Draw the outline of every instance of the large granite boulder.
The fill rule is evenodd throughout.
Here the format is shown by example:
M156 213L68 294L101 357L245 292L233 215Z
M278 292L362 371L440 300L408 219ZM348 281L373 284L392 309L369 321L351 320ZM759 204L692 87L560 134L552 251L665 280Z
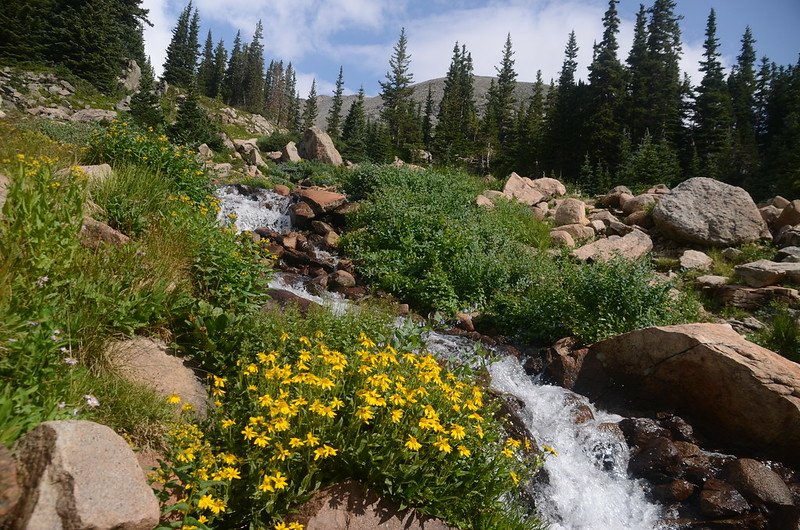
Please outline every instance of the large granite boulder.
M342 158L329 135L319 127L313 126L306 130L301 141L297 147L299 155L304 159L317 161L338 166L343 164Z
M763 287L778 284L785 280L789 280L795 282L800 281L800 263L784 262L775 262L763 259L757 261L736 266L735 271L745 284L751 287Z
M41 424L22 438L16 448L19 478L23 492L13 528L30 530L49 529L98 530L150 530L158 524L160 515L158 500L149 486L133 452L125 440L108 427L88 421L50 421Z
M504 186L502 193L507 197L516 199L519 202L527 205L532 206L544 200L545 196L540 189L534 186L531 179L519 176L517 173L511 173Z
M581 200L573 198L569 198L564 200L556 207L554 215L556 226L560 226L573 224L588 225L589 221L586 215L586 204Z
M769 237L767 226L751 197L744 189L732 186L710 178L698 177L683 182L663 196L653 210L653 218L656 225L662 233L671 239L710 246L730 246L758 240L763 237Z
M780 460L792 465L800 465L800 375L800 365L746 340L726 324L690 324L641 329L602 341L591 346L574 389L601 401L619 395L637 400L637 404L663 410L674 410L690 419L694 425L703 427L705 435L722 445L746 450Z
M582 261L607 261L617 256L629 259L637 259L645 255L652 250L653 246L651 238L646 234L639 230L635 230L622 237L614 235L607 238L603 238L583 246L573 251L572 256Z

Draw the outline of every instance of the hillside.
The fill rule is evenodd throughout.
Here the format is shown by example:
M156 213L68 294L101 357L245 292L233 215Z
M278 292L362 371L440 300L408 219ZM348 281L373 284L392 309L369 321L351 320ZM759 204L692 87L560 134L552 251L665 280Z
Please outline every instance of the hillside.
M443 96L445 83L445 77L420 82L414 85L413 100L424 107L429 86L431 89L436 111ZM475 76L474 81L475 100L477 104L479 114L482 114L491 81L496 78L489 76ZM315 124L324 128L327 122L327 118L332 102L332 96L324 95L317 97L319 112ZM378 118L383 101L380 96L365 97L365 108L368 118ZM515 94L517 101L527 98L533 93L534 83L526 82L518 82ZM348 95L343 98L343 115L344 117L357 96L356 95Z

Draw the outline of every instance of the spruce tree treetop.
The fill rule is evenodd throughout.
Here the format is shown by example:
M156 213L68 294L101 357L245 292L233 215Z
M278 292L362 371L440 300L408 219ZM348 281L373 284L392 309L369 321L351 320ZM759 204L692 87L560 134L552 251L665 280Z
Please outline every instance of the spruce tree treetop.
M168 83L187 88L194 82L199 49L199 15L196 9L192 9L192 2L190 1L180 15L174 29L172 38L166 52L166 60L164 64L163 79Z
M413 77L409 70L411 58L407 50L408 43L404 28L402 28L399 38L389 62L390 68L386 75L386 81L380 82L383 105L381 114L386 124L396 150L413 141L414 121L414 110L411 98L413 91L411 87Z
M318 115L318 109L316 85L316 80L313 78L312 83L305 105L303 113L303 130L307 129L315 125L315 121Z
M343 101L343 92L344 88L343 75L343 68L341 65L339 70L331 105L327 119L327 131L331 138L335 140L339 139L341 135L341 116Z

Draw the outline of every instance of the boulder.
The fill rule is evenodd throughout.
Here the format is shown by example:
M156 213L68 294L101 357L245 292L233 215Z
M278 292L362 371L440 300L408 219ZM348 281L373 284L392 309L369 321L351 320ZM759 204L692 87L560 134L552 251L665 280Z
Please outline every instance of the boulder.
M302 159L298 152L295 142L291 141L283 148L280 159L283 162L290 162L294 163L301 162Z
M726 480L735 487L748 501L770 505L777 505L790 506L794 504L791 492L779 475L757 460L741 458L733 461L726 465L723 470Z
M202 143L198 148L198 154L204 159L208 159L213 158L214 154L212 149L205 143Z
M93 109L83 109L77 111L69 117L70 121L77 122L109 122L115 120L119 114L115 111L98 109Z
M574 239L570 233L566 231L562 230L552 230L550 233L550 238L553 245L557 247L575 248L575 243Z
M646 193L650 194L654 194L661 195L671 192L670 191L669 187L664 184L658 184L648 189Z
M645 444L629 461L628 469L634 476L658 482L664 481L670 478L677 478L681 471L682 463L682 458L676 447L668 437L659 436Z
M680 264L682 268L690 270L707 270L711 268L713 264L713 260L706 254L702 252L694 250L685 250L680 259Z
M267 293L270 299L262 308L262 312L272 309L283 309L294 306L299 310L301 314L305 315L312 306L321 306L317 302L301 297L293 292L281 289L268 289Z
M356 281L352 274L348 272L342 270L338 270L328 276L328 284L336 287L347 288L356 286Z
M697 278L696 281L697 285L701 287L717 287L726 285L729 281L727 277L723 276L713 275L704 275Z
M123 90L130 92L135 92L139 88L142 76L142 72L141 68L135 60L129 59L125 67L123 68L121 77L117 80L120 86Z
M303 158L309 160L314 160L328 164L339 166L343 164L342 157L334 145L332 140L328 134L318 127L313 126L305 130L301 143L297 146L299 155Z
M800 464L800 365L746 340L726 324L689 324L641 329L602 341L591 346L574 389L593 398L615 394L642 400L658 410L674 410L704 428L704 433L718 443L758 452L793 465Z
M669 431L658 424L655 420L648 418L625 418L619 422L619 426L624 436L627 443L632 447L642 448L650 444L657 438L669 438Z
M607 226L614 222L620 222L619 219L607 210L599 210L601 211L594 212L589 215L590 221L601 221Z
M61 170L65 173L72 171L76 168L80 172L85 175L89 182L93 184L96 183L101 183L108 179L113 174L113 170L109 164L103 163L105 164L92 165L74 166L67 170Z
M302 200L310 205L314 209L315 213L329 212L335 209L341 205L346 201L346 197L342 194L317 188L309 188L298 191L297 194Z
M291 191L289 187L285 185L278 184L274 186L273 191L277 194L284 197L288 197L290 195Z
M695 486L689 481L681 479L677 479L666 483L658 485L653 488L653 494L656 499L664 503L668 503L682 502L688 499L694 492Z
M770 204L781 210L790 204L790 201L781 196L776 196L768 203Z
M709 479L705 484L700 494L699 505L702 514L711 517L723 517L741 514L751 509L750 506L741 494L732 486L720 480L714 479Z
M629 259L637 259L645 255L652 250L653 246L651 238L646 234L639 230L635 230L622 237L614 235L607 238L598 240L583 246L573 251L572 256L582 261L606 261L617 255Z
M207 411L207 390L196 372L186 360L173 354L163 341L146 337L135 337L131 339L111 343L107 348L107 354L122 377L129 381L149 388L157 394L165 398L171 395L180 396L182 404L189 404L199 418L205 418Z
M800 246L800 226L796 227L788 225L777 229L777 231L773 239L775 244L780 247L793 246Z
M773 262L773 261L763 259L757 261L736 266L735 269L736 273L746 285L758 288L777 284L784 280L796 281L800 280L800 263Z
M230 175L233 168L232 164L228 163L218 163L211 166L211 170L219 177L226 177Z
M547 350L545 358L546 364L544 372L545 379L567 389L572 389L580 372L583 360L588 351L586 348L575 348L575 340L569 337L560 339L557 341Z
M779 218L781 214L781 210L773 205L769 205L764 207L758 208L762 218L765 222L770 228L775 227Z
M21 496L21 491L17 477L17 468L15 460L11 453L4 445L0 444L0 528L5 528L4 523L9 520L20 500Z
M439 520L422 516L413 509L401 509L395 504L368 491L357 482L349 481L320 490L307 502L299 507L294 514L287 518L285 522L296 522L301 524L305 530L331 530L336 529L359 530L372 530L380 528L382 530L449 530L449 527Z
M555 222L557 226L575 224L586 225L590 224L586 215L586 206L584 202L573 198L569 198L562 201L555 210Z
M794 246L789 246L791 247L786 247L779 250L776 255L776 260L786 263L800 263L800 247Z
M630 189L625 186L616 186L600 199L600 203L604 206L610 208L620 208L620 200L623 195L632 197L632 193Z
M800 224L800 200L794 200L785 207L784 207L775 223L776 228L780 228L784 226L794 226Z
M606 230L606 226L604 222L600 220L591 220L589 225L593 231L597 234L604 234Z
M20 481L23 492L15 526L20 529L131 530L150 530L158 524L160 516L159 504L127 442L108 427L87 421L49 421L39 425L20 440L16 448Z
M5 175L0 173L0 211L1 213L7 198L8 189L11 183L9 178Z
M237 140L233 142L238 145L236 145L237 152L239 153L246 164L256 167L266 165L260 154L260 152L254 141L241 141Z
M764 307L775 301L790 304L800 303L800 296L796 289L776 286L771 286L760 288L752 288L739 285L708 285L702 287L704 292L724 305L729 305L751 311Z
M637 226L641 228L651 228L654 224L652 217L650 213L644 210L639 210L631 213L625 219L625 224L632 226Z
M622 208L624 214L629 215L635 212L646 211L656 205L661 196L653 193L644 193L626 201Z
M547 199L555 197L559 197L565 195L567 191L565 185L556 179L545 177L544 178L534 179L528 179L528 184L538 191Z
M53 108L40 106L27 109L26 113L48 119L65 121L70 119L70 111L63 107L57 107Z
M503 189L503 194L509 197L515 198L519 202L531 206L543 201L545 199L545 195L533 186L531 179L525 178L520 176L516 173L512 173L506 182Z
M479 195L476 199L476 204L481 207L488 208L490 209L495 207L495 206L494 202L490 199L483 195Z
M557 231L561 231L569 233L574 239L579 240L584 240L589 238L594 237L595 233L594 229L590 226L585 226L581 224L570 224L566 225L558 226Z
M79 236L82 245L88 248L98 248L105 244L116 245L125 244L130 240L128 236L114 229L105 223L97 221L90 217L84 217Z
M767 226L749 194L741 188L732 186L710 178L698 177L685 181L663 196L653 210L653 217L656 225L665 236L675 240L711 246L729 246L757 240L768 235Z
M289 214L292 226L295 226L299 228L304 228L310 225L311 220L315 218L315 213L312 207L308 204L304 202L301 202L290 205L289 209Z
M729 261L737 261L742 257L743 253L741 250L734 247L728 247L722 250L722 257Z

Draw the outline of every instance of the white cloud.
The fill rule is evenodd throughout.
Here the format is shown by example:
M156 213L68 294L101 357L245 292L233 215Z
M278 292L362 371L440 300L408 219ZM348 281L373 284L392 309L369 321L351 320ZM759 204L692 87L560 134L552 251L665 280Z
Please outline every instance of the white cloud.
M161 74L162 69L166 56L166 50L172 36L171 30L176 18L168 12L168 0L143 0L142 7L149 10L148 18L154 27L145 26L144 30L145 48L146 54L150 56L151 61L157 76Z

